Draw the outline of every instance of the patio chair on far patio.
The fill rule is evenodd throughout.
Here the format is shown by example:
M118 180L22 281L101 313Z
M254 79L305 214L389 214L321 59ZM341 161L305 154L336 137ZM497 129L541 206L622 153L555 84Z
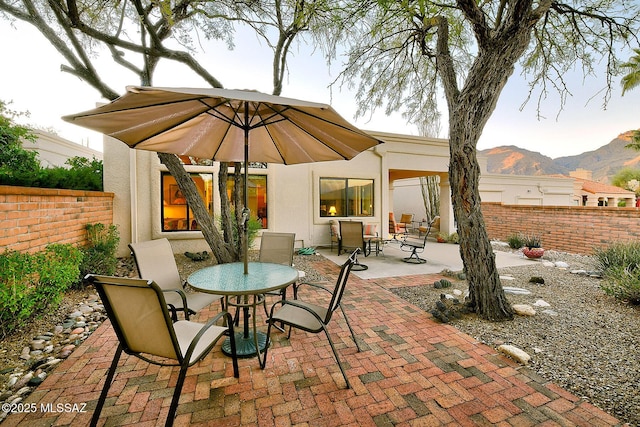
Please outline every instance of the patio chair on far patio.
M353 269L357 271L367 270L368 266L359 263L357 256L358 253L362 252L366 254L365 249L364 226L362 222L358 221L340 221L339 224L340 236L341 236L339 245L338 254L339 255L348 248L349 250L360 249L355 255L355 259Z
M398 236L405 236L408 232L406 225L406 223L397 222L395 219L395 216L393 212L389 212L389 233L394 241L398 241Z
M302 283L298 285L298 291L306 285L328 292L331 296L327 305L320 305L316 300L312 303L298 299L297 292L294 300L281 300L272 306L270 315L267 321L269 325L267 331L267 336L270 337L271 328L275 323L289 325L288 339L291 337L291 328L295 328L312 333L324 332L327 338L344 379L347 389L351 387L327 327L336 309L340 309L358 350L361 351L352 328L341 304L342 299L350 272L355 263L357 254L361 250L356 248L342 266L335 286L333 290L328 289L316 283ZM268 349L265 348L265 361L267 354Z
M156 283L142 279L138 279L92 275L86 277L96 288L119 341L113 360L109 369L91 421L91 426L96 426L118 366L122 352L139 358L149 363L164 366L181 366L165 425L173 425L180 396L188 368L204 358L222 336L229 335L234 375L238 379L239 374L232 317L226 312L219 313L205 324L183 320L173 323L168 311L163 292ZM216 324L224 317L226 326L220 326Z
M400 229L404 229L405 233L409 233L412 232L414 214L411 214L403 213L400 219L397 224Z
M426 259L420 258L418 254L424 252L426 244L427 239L429 235L430 229L434 221L431 221L425 230L425 234L423 238L417 238L409 236L404 237L400 244L400 249L407 252L411 252L410 256L402 259L404 262L411 263L419 264L426 263Z
M281 264L289 266L293 266L293 262L295 239L295 233L264 232L261 237L259 256L259 262L267 262ZM272 295L279 296L283 299L286 299L286 287L279 291L269 292L265 295ZM266 298L263 303L266 315L268 315L267 304L266 306ZM305 271L299 271L299 278L305 277Z
M172 313L172 317L176 322L178 310L184 312L185 320L189 320L189 316L219 300L223 309L223 296L199 292L185 292L185 283L181 280L170 243L167 238L143 242L133 243L128 245L134 257L140 278L152 280L165 292L165 299Z

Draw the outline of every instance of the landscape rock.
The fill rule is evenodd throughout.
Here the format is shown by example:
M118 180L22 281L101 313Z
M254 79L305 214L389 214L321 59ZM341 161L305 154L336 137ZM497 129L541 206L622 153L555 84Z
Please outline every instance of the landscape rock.
M511 287L503 287L503 289L506 294L523 295L528 295L532 292L528 290L523 288Z
M530 355L525 352L519 348L512 345L503 344L498 347L499 351L507 355L518 362L522 364L527 365L531 358Z
M516 304L511 306L514 310L516 314L523 316L533 316L537 313L536 312L530 305L526 304Z
M537 307L550 307L551 305L545 301L541 299L539 299L535 301L533 305Z
M28 342L28 346L23 347L19 358L24 360L25 368L24 370L19 367L8 369L2 374L8 374L0 385L0 403L15 403L20 402L48 377L49 372L57 366L63 359L67 358L80 342L86 339L106 318L104 308L96 295L92 295L67 315L65 319L49 331L43 331L38 333ZM0 423L8 414L2 412L0 416Z

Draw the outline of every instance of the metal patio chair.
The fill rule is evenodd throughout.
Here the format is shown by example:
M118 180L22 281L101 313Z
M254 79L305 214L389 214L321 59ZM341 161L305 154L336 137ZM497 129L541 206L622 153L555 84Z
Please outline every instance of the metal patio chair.
M204 324L183 320L174 323L169 314L163 291L155 282L149 280L95 275L88 275L87 279L95 286L118 338L119 344L106 377L105 383L91 421L91 426L96 426L114 377L122 352L139 358L149 363L164 366L181 366L165 425L173 425L179 399L188 368L204 358L211 350L219 339L225 335L229 336L233 363L234 377L239 378L233 322L229 312L221 312ZM223 317L227 326L216 325Z
M356 254L363 253L366 257L369 253L365 252L366 244L364 234L364 224L359 221L339 221L340 236L341 236L338 252L339 256L347 248L353 251L355 249L361 249L355 253L355 259L353 267L352 267L354 271L360 271L367 270L368 266L360 263Z
M160 239L128 244L134 257L140 278L154 281L165 293L165 299L171 311L173 320L177 321L177 312L182 311L186 320L189 320L189 316L219 300L223 309L223 296L198 292L185 292L185 283L181 280L170 243L166 238Z
M295 233L264 232L261 237L259 256L259 262L267 262L293 266L293 262L295 238ZM279 291L269 292L265 295L279 296L283 299L286 299L286 287ZM265 298L263 304L266 316L269 315ZM302 278L305 276L305 272L299 271L299 277Z
M312 333L324 332L328 340L341 372L345 380L347 388L351 387L332 339L327 328L336 309L340 308L349 330L358 350L361 351L350 323L341 303L351 269L355 263L356 256L360 249L356 249L342 266L333 291L316 283L301 283L297 285L294 300L279 300L272 306L268 321L267 337L270 337L271 327L275 324L282 324L289 327L288 339L291 335L291 329L295 328ZM320 305L316 302L306 302L298 299L298 293L305 285L320 289L332 295L327 305ZM266 355L268 350L265 348L265 361Z
M431 227L435 220L430 222L425 230L425 234L423 238L417 238L409 236L405 236L400 242L400 249L406 252L411 252L409 256L402 259L404 262L418 264L426 263L428 261L425 259L420 257L418 254L424 252Z

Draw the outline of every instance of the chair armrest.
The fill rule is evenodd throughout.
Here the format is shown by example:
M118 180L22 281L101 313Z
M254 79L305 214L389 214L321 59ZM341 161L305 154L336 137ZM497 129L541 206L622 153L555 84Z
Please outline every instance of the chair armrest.
M187 302L186 295L183 289L179 289L177 288L175 289L162 289L162 292L165 293L175 292L176 293L181 297L185 311L187 308Z
M297 299L297 292L300 286L305 285L306 285L327 291L328 293L332 294L333 292L327 288L321 285L321 284L326 283L331 283L328 281L316 281L314 282L305 282L297 283L293 285L294 291L294 299Z
M213 326L218 326L217 323L221 318L226 317L226 326L227 330L226 334L230 336L234 335L233 318L228 311L222 311L205 323L192 340L184 356L185 360L190 360L192 354L201 338L206 331ZM237 361L234 360L234 377L239 378L239 373L237 367Z

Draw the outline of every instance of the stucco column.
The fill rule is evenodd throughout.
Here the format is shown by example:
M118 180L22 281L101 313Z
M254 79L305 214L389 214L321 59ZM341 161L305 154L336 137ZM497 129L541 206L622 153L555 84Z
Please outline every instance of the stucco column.
M372 151L380 157L380 176L381 180L380 191L380 199L379 207L380 223L381 221L379 235L384 238L388 238L389 222L389 216L388 212L391 212L393 208L393 181L390 181L389 176L389 171L387 159L387 148L386 144L376 146Z

